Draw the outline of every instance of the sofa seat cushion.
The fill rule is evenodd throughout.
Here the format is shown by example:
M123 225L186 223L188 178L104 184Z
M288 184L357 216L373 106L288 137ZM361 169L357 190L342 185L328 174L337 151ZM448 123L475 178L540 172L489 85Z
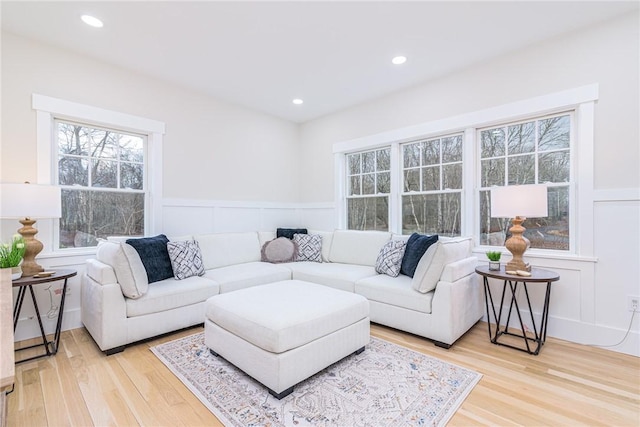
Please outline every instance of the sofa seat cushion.
M274 353L281 353L301 346L367 318L369 314L369 303L364 297L351 293L339 291L320 285L294 280L287 280L230 293L217 295L208 300L206 306L206 317L220 327L264 350Z
M319 263L306 261L291 263L281 265L291 269L293 279L301 280L319 284L350 292L354 292L354 286L355 282L361 279L377 275L374 267L349 264L333 263Z
M202 277L194 276L181 280L177 280L173 278L167 279L151 284L146 294L138 299L126 299L126 312L128 318L161 312L206 301L210 297L219 293L219 285L214 281Z
M376 276L360 280L355 283L355 293L363 296L370 300L416 311L429 314L432 309L432 302L434 291L426 293L421 293L413 289L412 284L412 278L402 275L394 278L386 275L378 275Z
M251 262L212 269L206 271L204 277L216 281L220 286L220 293L226 293L254 286L285 280L291 279L291 270L281 266L289 264L274 264L263 262Z

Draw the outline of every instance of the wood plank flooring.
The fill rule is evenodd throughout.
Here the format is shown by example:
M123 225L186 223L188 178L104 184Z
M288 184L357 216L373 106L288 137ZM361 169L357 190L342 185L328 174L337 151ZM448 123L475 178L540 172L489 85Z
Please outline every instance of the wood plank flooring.
M483 377L451 420L449 426L510 426L514 425L547 426L640 426L640 358L548 338L539 356L532 356L504 347L492 345L488 340L486 323L478 323L449 350L438 348L425 339L377 325L372 325L372 335L412 349L481 372ZM220 426L219 422L179 380L148 350L151 346L201 331L200 326L128 347L123 353L107 357L102 354L84 328L63 332L60 352L55 356L17 365L15 391L8 396L8 425L13 426L136 426ZM18 359L28 356L29 350L18 353Z

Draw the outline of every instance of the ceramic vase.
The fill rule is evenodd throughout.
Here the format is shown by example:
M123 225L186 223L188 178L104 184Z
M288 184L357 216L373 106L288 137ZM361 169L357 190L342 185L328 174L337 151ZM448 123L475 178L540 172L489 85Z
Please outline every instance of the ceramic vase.
M22 277L22 271L21 266L17 266L15 267L11 267L11 278L12 280L16 280Z

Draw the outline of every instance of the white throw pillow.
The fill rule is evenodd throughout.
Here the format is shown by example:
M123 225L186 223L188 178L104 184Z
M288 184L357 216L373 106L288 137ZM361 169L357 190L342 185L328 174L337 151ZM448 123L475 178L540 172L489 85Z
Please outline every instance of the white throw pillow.
M121 243L102 241L98 243L96 257L99 261L112 267L124 296L134 299L139 298L148 292L148 280L146 271L138 253L133 247L125 243Z
M376 272L393 277L397 277L400 273L401 266L406 247L406 241L396 240L391 240L382 247L376 261L375 268Z
M412 288L420 292L426 293L435 289L439 281L446 264L463 259L470 256L472 248L473 242L469 236L465 238L457 238L440 240L429 247L418 263L412 282Z
M202 256L197 242L193 240L167 242L167 249L174 274L175 279L180 280L195 276L202 276L205 272Z
M322 238L320 235L304 234L294 234L293 241L298 246L296 261L303 261L322 262Z

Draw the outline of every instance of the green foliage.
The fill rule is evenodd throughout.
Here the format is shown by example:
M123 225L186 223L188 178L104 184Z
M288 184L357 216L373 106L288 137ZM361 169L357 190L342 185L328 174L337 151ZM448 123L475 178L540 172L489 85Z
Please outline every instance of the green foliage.
M23 237L17 234L13 236L11 244L6 243L4 244L0 244L0 268L8 268L15 267L19 265L25 253L26 247Z
M488 251L487 253L486 251L487 258L491 261L492 261L496 262L500 260L501 256L501 252L497 251Z

